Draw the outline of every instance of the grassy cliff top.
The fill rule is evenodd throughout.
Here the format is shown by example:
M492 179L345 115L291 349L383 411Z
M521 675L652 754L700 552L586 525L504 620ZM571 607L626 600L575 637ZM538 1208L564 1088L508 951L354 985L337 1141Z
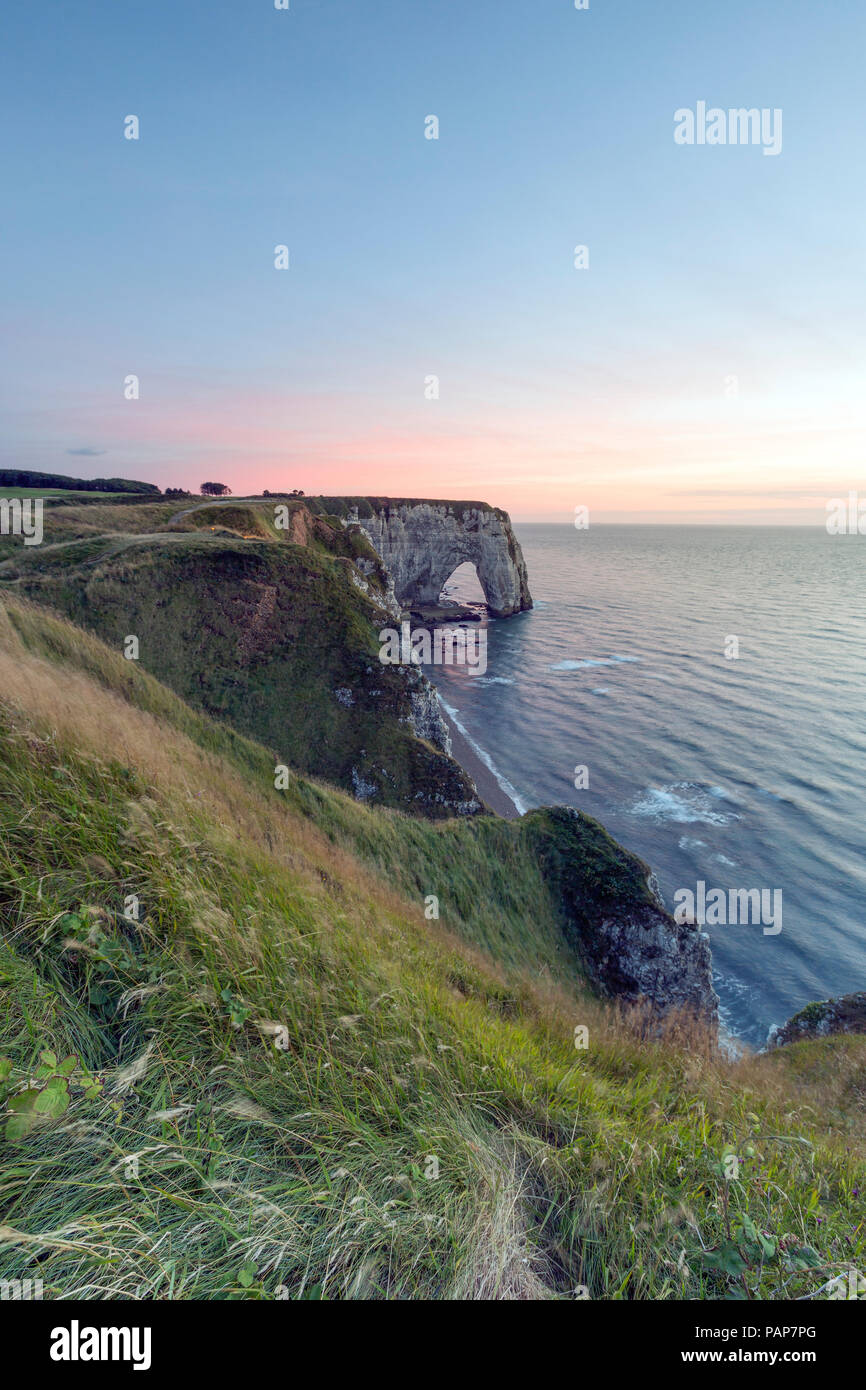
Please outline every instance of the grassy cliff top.
M14 536L0 552L0 585L67 616L120 651L128 634L137 638L141 663L189 702L272 748L276 759L387 804L438 817L482 807L466 774L442 749L415 735L413 689L405 670L379 662L378 630L394 617L385 612L386 578L378 556L361 530L312 513L301 500L287 506L287 518L272 503L241 500L180 508L165 502L128 511L123 507L68 509L46 513L44 545L28 547Z
M492 512L502 519L507 519L507 513L482 501L417 498L379 497L374 496L342 497L318 496L304 499L313 510L320 510L344 518L353 510L357 510L359 518L363 519L371 517L381 511L387 512L398 508L425 505L450 509L458 515L465 511L474 510Z

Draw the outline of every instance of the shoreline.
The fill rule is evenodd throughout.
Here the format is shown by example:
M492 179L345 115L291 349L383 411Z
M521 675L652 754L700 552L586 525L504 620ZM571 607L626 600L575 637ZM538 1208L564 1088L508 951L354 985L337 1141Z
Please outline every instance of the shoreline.
M452 757L472 779L482 801L495 813L508 820L520 819L521 813L512 799L503 789L495 776L482 760L446 710L440 697L438 701L442 716L448 727L452 742Z

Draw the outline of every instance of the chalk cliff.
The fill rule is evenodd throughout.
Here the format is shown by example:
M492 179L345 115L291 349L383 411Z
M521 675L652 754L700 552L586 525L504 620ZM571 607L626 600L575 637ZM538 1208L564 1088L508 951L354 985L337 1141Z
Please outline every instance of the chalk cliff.
M525 563L507 513L480 502L459 502L374 498L340 499L350 503L345 520L360 524L393 580L396 599L402 604L435 603L450 575L461 564L468 561L474 563L491 615L502 618L532 608Z

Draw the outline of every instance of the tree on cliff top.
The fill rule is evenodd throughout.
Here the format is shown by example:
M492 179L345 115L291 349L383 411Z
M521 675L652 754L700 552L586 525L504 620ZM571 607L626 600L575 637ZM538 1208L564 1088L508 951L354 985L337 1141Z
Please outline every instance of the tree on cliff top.
M207 496L223 497L231 495L231 489L226 485L214 482L203 482L200 487L200 494Z

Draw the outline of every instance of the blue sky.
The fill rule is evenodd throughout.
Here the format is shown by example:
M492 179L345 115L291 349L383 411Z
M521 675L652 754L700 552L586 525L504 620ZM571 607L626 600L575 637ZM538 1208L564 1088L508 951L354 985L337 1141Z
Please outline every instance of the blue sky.
M567 519L576 504L590 504L598 519L823 520L825 499L856 486L862 453L864 346L862 61L866 8L856 1L756 0L707 5L598 0L576 12L572 0L296 1L283 13L271 2L86 3L15 8L5 19L2 95L4 289L0 357L3 465L91 475L124 475L191 487L214 475L241 491L269 488L485 497L526 518ZM673 111L699 102L783 110L783 152L774 159L751 147L677 147ZM274 245L290 246L291 270L274 270ZM140 140L123 139L124 116L140 117ZM574 270L573 247L589 245L590 269ZM140 376L140 400L124 400L123 379ZM426 115L439 116L440 140L424 140ZM439 399L425 399L425 377L439 376Z

